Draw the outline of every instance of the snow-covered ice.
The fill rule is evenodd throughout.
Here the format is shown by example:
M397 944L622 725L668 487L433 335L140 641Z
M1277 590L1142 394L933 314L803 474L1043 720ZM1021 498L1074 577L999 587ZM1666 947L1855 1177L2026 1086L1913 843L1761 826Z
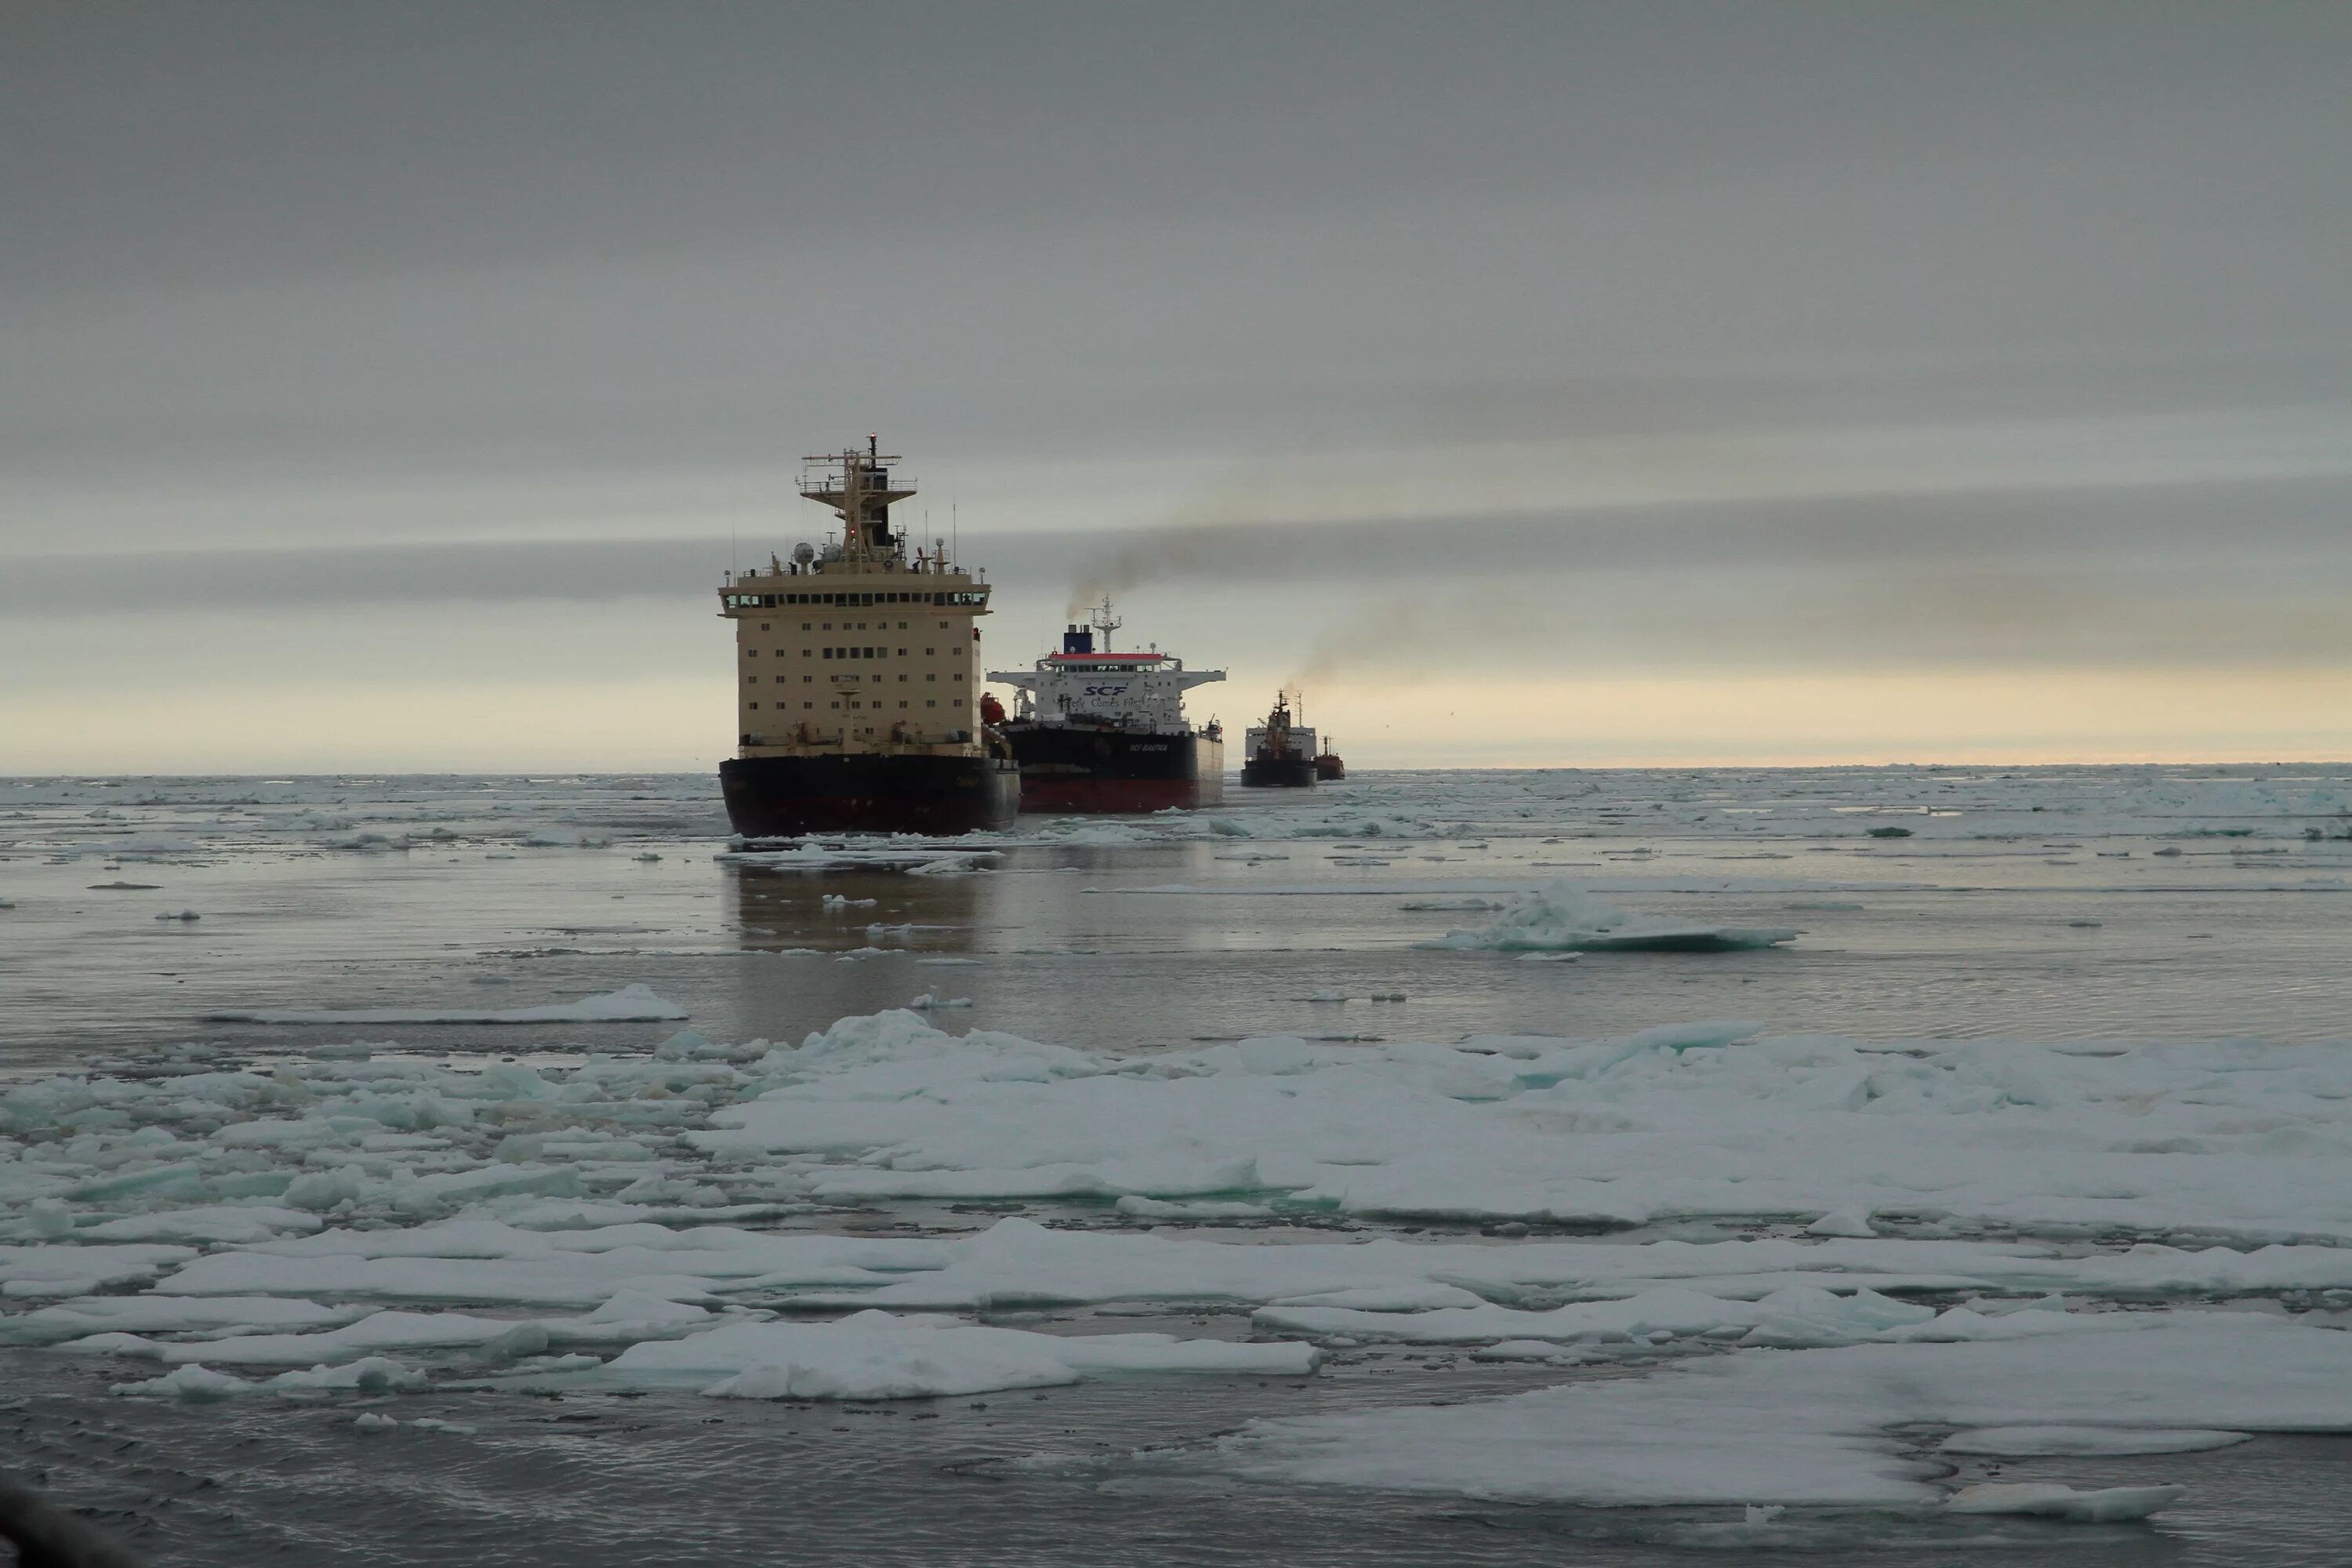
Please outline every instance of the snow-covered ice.
M2250 1440L2250 1432L2192 1428L2034 1426L1966 1429L1950 1435L1939 1446L1940 1452L2009 1457L2072 1456L2113 1456L2195 1452L2233 1446Z
M1675 1503L1938 1506L1936 1466L1909 1457L1900 1428L1927 1425L2056 1425L2127 1428L2219 1422L2247 1431L2352 1432L2352 1334L2243 1312L2081 1317L2071 1333L1977 1344L1866 1345L1826 1350L1741 1351L1660 1368L1640 1377L1581 1381L1501 1400L1259 1421L1202 1450L1142 1456L1140 1462L1296 1482L1604 1504ZM2136 1517L2091 1503L2082 1514L2053 1492L2049 1510L2074 1517Z
M2032 992L2085 970L2017 965L2020 951L2063 948L2173 997L2255 942L2324 993L2352 787L2333 769L1919 770L1366 776L1326 792L1105 825L1034 819L982 842L851 840L728 854L709 782L464 785L449 781L5 781L11 940L71 904L159 959L130 1052L50 1044L0 1090L0 1338L13 1366L137 1401L227 1399L347 1437L366 1396L373 1458L404 1465L455 1426L407 1412L547 1393L803 1399L910 1397L1108 1381L1073 1406L1147 1404L1181 1376L1195 1419L1134 1468L1208 1489L1255 1481L1723 1508L1720 1540L1748 1547L1802 1534L1807 1503L1900 1510L1942 1540L2146 1516L2188 1482L2201 1510L2250 1434L2342 1431L2352 1295L2352 1063L2305 1003L2115 1012L2112 988L2038 1025ZM447 970L292 968L235 989L214 949L273 940L247 851L341 878L404 879L445 859L488 889L708 900L624 928L551 909L423 931ZM1256 975L1245 997L1209 975L1196 1016L1139 1010L1138 973L1221 923ZM912 1008L814 1022L916 994L912 963L967 966L984 1016L1041 1019L1023 1034L971 1029L944 985ZM1958 930L1973 969L2029 1000L1997 1016L1935 994L1937 941ZM699 1032L580 1029L561 1047L487 1026L675 1019L689 1007ZM1103 980L1084 1015L1036 989L1081 948ZM1238 1037L1315 1010L1391 1037ZM1820 1033L1790 979L1835 970L1841 1034ZM222 1007L315 1031L222 1027L158 1045L158 1031ZM1258 1411L1321 1411L1229 1432L1244 1412L1195 1403L1223 1377ZM1256 1394L1326 1356L1347 1375ZM346 939L377 929L354 904L320 925ZM2000 912L1938 927L1959 891ZM1714 956L1612 958L1623 947L1713 950ZM1463 1385L1541 1391L1465 1404ZM123 1421L194 1424L117 1404Z
M680 1340L635 1345L610 1363L601 1375L607 1380L669 1385L700 1383L712 1396L742 1398L853 1399L919 1398L1070 1384L1092 1376L1157 1373L1306 1375L1316 1370L1321 1354L1307 1344L1184 1340L1163 1334L1055 1335L868 1310L824 1323L739 1323Z
M841 1202L916 1198L1244 1197L1363 1215L1635 1225L1684 1215L1788 1217L1904 1215L1908 1220L2285 1240L2352 1237L2352 1194L2326 1174L2352 1144L2352 1058L2247 1042L2099 1047L1998 1040L1913 1041L1895 1050L1823 1036L1767 1036L1754 1025L1671 1026L1613 1041L1328 1047L1282 1036L1139 1058L1088 1054L987 1031L950 1037L902 1013L843 1022L763 1063L772 1086L714 1112L688 1142L718 1157L798 1157L807 1195Z

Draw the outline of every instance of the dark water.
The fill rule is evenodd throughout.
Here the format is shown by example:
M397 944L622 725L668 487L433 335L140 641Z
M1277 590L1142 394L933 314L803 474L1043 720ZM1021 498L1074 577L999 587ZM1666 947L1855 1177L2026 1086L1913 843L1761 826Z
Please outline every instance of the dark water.
M163 1564L556 1563L582 1568L707 1563L1301 1564L1688 1564L1729 1559L1822 1564L2253 1565L2343 1563L2352 1526L2352 1438L2265 1437L2218 1453L2111 1459L1968 1460L1957 1481L2059 1479L2081 1487L2190 1480L2191 1497L2154 1521L2103 1525L1797 1510L1759 1527L1729 1509L1581 1509L1235 1483L1159 1475L1120 1464L1133 1449L1192 1441L1255 1417L1506 1394L1548 1381L1539 1373L1462 1366L1220 1385L1104 1385L846 1407L709 1402L684 1396L529 1398L444 1394L381 1403L405 1422L425 1415L475 1426L475 1433L357 1431L352 1404L167 1405L105 1399L97 1375L15 1355L0 1428L13 1469L100 1520ZM1090 1462L1039 1468L1039 1453Z
M971 1024L1083 1047L1165 1048L1206 1037L1282 1031L1450 1041L1472 1031L1592 1036L1717 1016L1877 1039L1964 1037L2339 1039L2352 1032L2343 976L2352 955L2352 892L2296 884L2340 879L2352 860L2336 843L2255 858L2214 848L2172 861L2138 855L2059 866L1999 850L1902 851L1797 840L1764 862L1683 843L1633 862L1524 842L1411 847L1382 868L1345 864L1328 844L1282 844L1286 861L1236 865L1211 843L1091 848L1015 844L983 876L931 879L864 868L780 872L715 861L718 842L656 837L615 849L331 856L269 849L103 872L95 862L9 864L0 1066L18 1070L191 1039L299 1041L308 1036L202 1023L207 1010L267 1006L511 1006L575 997L641 980L691 1011L693 1026L716 1039L788 1038L932 991L971 998ZM1421 951L1412 944L1487 916L1402 907L1553 876L1622 887L1610 900L1642 911L1728 924L1801 927L1791 947L1733 955L1621 954L1569 964L1518 963L1513 955ZM556 1047L583 1037L576 1026L509 1030L513 1047ZM1312 1004L1324 992L1406 991L1405 1004ZM400 1041L417 1048L458 1043L452 1030L407 1026ZM647 1044L667 1030L604 1028L596 1044ZM159 891L91 891L88 884L135 877ZM164 905L203 911L193 925L153 919ZM1192 895L1125 891L1172 884L1202 889ZM848 963L835 955L871 945L887 952ZM846 911L825 910L826 894L862 901ZM923 957L978 960L935 968Z

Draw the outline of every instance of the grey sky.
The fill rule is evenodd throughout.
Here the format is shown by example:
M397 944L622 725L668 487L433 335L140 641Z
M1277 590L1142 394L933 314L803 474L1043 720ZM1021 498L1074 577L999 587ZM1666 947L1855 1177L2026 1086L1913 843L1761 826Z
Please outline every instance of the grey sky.
M1257 680L1297 673L1396 613L1412 579L1506 583L1576 621L1534 641L1570 667L1608 630L1687 624L1674 658L1847 668L1886 660L2351 664L2352 414L2352 6L2106 5L13 5L0 77L0 656L39 681L102 691L158 654L162 628L60 633L168 596L174 647L195 639L225 689L296 650L335 679L329 605L367 604L373 649L411 616L517 681L634 647L647 668L726 670L703 597L724 561L812 532L817 514L790 495L793 458L877 429L927 481L920 505L1004 586L992 642L1003 658L1052 631L1070 594L1118 571L1167 639ZM1470 671L1511 660L1494 637L1438 616L1412 630L1412 659ZM525 605L630 602L579 636ZM1316 593L1279 628L1248 607L1288 584ZM1655 637L1617 637L1619 658L1665 658Z

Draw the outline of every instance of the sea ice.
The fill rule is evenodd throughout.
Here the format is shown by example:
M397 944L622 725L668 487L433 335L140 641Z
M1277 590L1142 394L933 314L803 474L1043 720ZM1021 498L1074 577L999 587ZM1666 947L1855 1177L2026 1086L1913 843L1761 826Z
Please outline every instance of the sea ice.
M2153 1426L2216 1419L2250 1431L2352 1431L2352 1335L2244 1312L2082 1316L2071 1333L1985 1344L1865 1345L1826 1350L1742 1351L1676 1363L1640 1377L1582 1381L1497 1401L1259 1420L1202 1451L1144 1454L1137 1463L1297 1482L1596 1504L1737 1504L1770 1497L1784 1504L1934 1506L1940 1500L1932 1467L1905 1463L1894 1428L1923 1424ZM2070 1517L2133 1517L2128 1500L2073 1502L2054 1492L2041 1494L2049 1510Z
M194 1402L211 1402L253 1392L257 1385L229 1374L214 1372L199 1363L191 1363L154 1379L112 1385L111 1392L119 1395L174 1398Z
M338 1392L379 1393L416 1391L427 1385L425 1373L384 1358L373 1357L338 1367L320 1366L281 1373L258 1384L209 1369L193 1361L157 1379L111 1385L114 1394L175 1398L195 1402L213 1401L261 1391L297 1395Z
M322 1329L345 1323L370 1310L361 1306L331 1306L299 1298L268 1297L184 1297L152 1295L90 1296L0 1319L0 1343L46 1344L110 1332L135 1335L173 1332Z
M315 1215L296 1209L257 1205L204 1205L106 1219L77 1228L76 1238L103 1241L203 1243L245 1243L267 1240L282 1234L315 1232L322 1224Z
M0 1297L79 1297L110 1287L149 1283L163 1270L196 1256L194 1247L158 1245L0 1245Z
M1799 931L1780 928L1748 929L1703 925L1627 913L1602 902L1585 889L1559 881L1517 897L1485 927L1453 931L1441 939L1418 944L1426 948L1508 951L1644 951L1709 952L1772 946L1794 940Z
M858 1310L1212 1301L1265 1311L1261 1325L1326 1339L1467 1345L1539 1340L1602 1356L1645 1353L1652 1340L1893 1348L2076 1335L2075 1314L2022 1302L2052 1293L2113 1301L2352 1290L2352 1203L2335 1173L2352 1147L2352 1067L2336 1054L2255 1043L2046 1045L1993 1039L1902 1041L1897 1049L1732 1022L1677 1025L1602 1041L1518 1037L1337 1047L1275 1036L1171 1053L1083 1052L985 1030L953 1036L905 1011L845 1020L792 1047L675 1036L649 1055L594 1056L568 1068L290 1056L258 1072L190 1059L172 1075L53 1077L0 1091L0 1288L63 1305L0 1320L0 1336L36 1341L248 1331L293 1341L361 1315L352 1303L583 1311L530 1321L554 1342L606 1345L712 1327L728 1301ZM1052 1229L1015 1216L976 1235L877 1239L732 1227L829 1201L1032 1197L1111 1200L1129 1221L1176 1224L1337 1212L1540 1225L1726 1217L1816 1226L1814 1235L1717 1242L1302 1240L1268 1247L1193 1236ZM278 1352L321 1365L371 1348L349 1337ZM1864 1220L1878 1236L1819 1235L1822 1215ZM474 1357L449 1323L415 1345ZM1972 1298L1939 1313L1905 1299L1924 1290ZM2003 1241L1944 1239L1982 1226ZM486 1314L488 1340L518 1326Z
M236 1365L336 1366L391 1351L470 1349L526 1336L530 1347L516 1353L537 1353L552 1344L620 1344L695 1331L712 1321L702 1310L667 1302L628 1305L612 1315L520 1321L453 1312L376 1311L337 1329L319 1332L255 1333L196 1342L166 1342L121 1332L102 1333L60 1346L66 1352L137 1356L171 1363L197 1361Z
M1824 1215L1807 1226L1807 1234L1822 1237L1860 1237L1876 1235L1867 1214L1849 1208Z
M681 1340L635 1345L607 1364L604 1375L617 1382L672 1385L719 1378L702 1390L716 1397L819 1400L916 1398L1070 1384L1090 1375L1167 1372L1304 1375L1319 1365L1320 1354L1307 1344L1180 1340L1161 1334L1065 1336L964 1324L947 1320L866 1311L824 1323L738 1323Z
M2231 1446L2250 1440L2250 1432L2191 1428L2145 1428L2052 1426L1972 1428L1952 1434L1938 1446L1941 1452L2006 1457L2140 1455L2201 1451Z

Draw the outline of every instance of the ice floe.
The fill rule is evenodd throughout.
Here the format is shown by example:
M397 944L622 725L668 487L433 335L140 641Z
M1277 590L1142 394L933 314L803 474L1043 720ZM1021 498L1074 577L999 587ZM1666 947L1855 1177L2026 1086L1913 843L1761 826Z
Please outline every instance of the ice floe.
M1629 913L1605 903L1583 888L1562 881L1518 896L1485 927L1456 930L1421 946L1463 950L1606 952L1611 951L1705 952L1769 947L1793 941L1801 932L1787 928L1737 928L1691 923Z
M263 1381L251 1382L192 1363L155 1379L114 1384L111 1391L118 1395L176 1398L194 1402L214 1401L263 1391L294 1397L336 1393L376 1394L420 1391L430 1382L425 1372L383 1357L369 1357L336 1367L321 1366L283 1373Z
M2352 1239L2352 1195L2326 1174L2352 1145L2352 1059L2243 1042L2083 1047L1995 1040L1909 1042L1898 1050L1822 1036L1767 1037L1751 1025L1672 1026L1618 1040L1505 1044L1492 1050L1431 1045L1324 1046L1280 1036L1144 1058L1086 1054L982 1030L950 1037L901 1013L849 1020L764 1063L774 1087L719 1110L688 1141L717 1157L799 1157L801 1193L828 1202L920 1198L1234 1197L1367 1215L1635 1225L1684 1215L1802 1218L1866 1214L2016 1228Z
M1966 1429L1950 1435L1939 1446L1940 1451L1954 1454L2016 1457L2140 1455L2201 1451L2232 1446L2250 1440L2250 1432L2191 1428L2150 1428L2064 1426L2034 1426Z
M1927 1425L2057 1425L2131 1428L2220 1421L2248 1431L2352 1431L2352 1334L2243 1313L2084 1316L2068 1334L1979 1344L1865 1345L1826 1350L1744 1351L1667 1366L1638 1378L1590 1379L1497 1401L1256 1421L1206 1449L1147 1455L1139 1462L1295 1482L1603 1504L1718 1504L1949 1506L1936 1483L1937 1466L1906 1457L1902 1428ZM2036 1493L1958 1493L1962 1510L2049 1512L2083 1519L2139 1517L2170 1498L2086 1501L2061 1488Z
M146 1294L89 1296L0 1319L0 1342L24 1344L57 1343L107 1333L139 1334L316 1330L338 1327L371 1310L359 1305L331 1306L303 1299L267 1296L197 1297Z
M607 1364L601 1377L614 1382L693 1386L715 1397L825 1400L917 1398L1066 1384L1092 1376L1157 1372L1304 1375L1316 1371L1321 1353L1305 1344L1184 1340L1163 1334L1058 1335L961 1323L951 1320L866 1311L824 1323L738 1323L681 1340L635 1345Z
M1157 1370L1245 1373L1311 1367L1316 1346L1426 1345L1561 1369L1629 1363L1668 1405L1686 1371L1813 1363L1824 1400L1863 1423L1804 1435L1741 1500L1785 1503L1857 1495L1831 1460L1882 1479L1940 1425L1969 1441L2087 1455L2191 1428L2205 1434L2322 1425L2316 1405L1958 1399L1964 1384L2061 1345L2088 1376L2125 1337L2150 1364L2242 1352L2258 1390L2273 1364L2326 1370L2306 1335L2352 1346L2339 1331L2195 1309L2215 1299L2263 1296L2296 1310L2352 1302L2352 1196L2336 1177L2352 1146L2352 1065L2342 1053L2258 1045L1914 1040L1883 1045L1708 1020L1582 1042L1526 1035L1336 1047L1276 1035L1176 1052L1086 1051L895 1012L844 1019L791 1047L677 1034L648 1055L458 1068L415 1057L296 1053L248 1068L198 1055L152 1075L51 1077L0 1092L0 1340L164 1372L121 1386L142 1396L317 1395L457 1376L513 1388L574 1377L772 1397L852 1397ZM1245 1314L1253 1342L1030 1334L907 1316L1078 1307ZM944 1198L1041 1204L1040 1210L964 1234L834 1235L827 1207ZM1488 1237L1260 1237L1255 1226L1336 1214L1486 1224ZM1685 1221L1771 1223L1781 1234L1600 1238L1541 1229ZM1561 1395L1601 1398L1599 1430L1637 1433L1654 1413L1579 1384ZM1723 1371L1732 1403L1780 1400L1762 1371ZM2026 1426L2136 1436L1965 1436ZM1916 1363L1934 1398L1891 1394ZM1914 1475L1905 1499L1938 1495Z
M906 1010L845 1019L792 1047L678 1036L648 1058L592 1057L576 1067L453 1068L415 1058L304 1056L260 1071L208 1067L139 1079L73 1076L22 1083L0 1094L0 1289L66 1296L149 1278L176 1243L221 1245L310 1228L322 1214L412 1222L459 1211L577 1226L692 1213L719 1221L797 1205L930 1199L1218 1202L1410 1219L1629 1226L1690 1217L1793 1221L1824 1238L1870 1230L1926 1237L1968 1226L2032 1235L2229 1239L2236 1247L2124 1254L2103 1265L2149 1290L2343 1289L2302 1249L2248 1251L2255 1244L2352 1240L2352 1194L2333 1175L2352 1147L2352 1061L2342 1053L2246 1042L2082 1046L1982 1039L1873 1044L1822 1036L1769 1036L1753 1023L1684 1024L1601 1041L1488 1036L1454 1044L1323 1044L1280 1035L1160 1054L1085 1052L989 1030L951 1035Z

